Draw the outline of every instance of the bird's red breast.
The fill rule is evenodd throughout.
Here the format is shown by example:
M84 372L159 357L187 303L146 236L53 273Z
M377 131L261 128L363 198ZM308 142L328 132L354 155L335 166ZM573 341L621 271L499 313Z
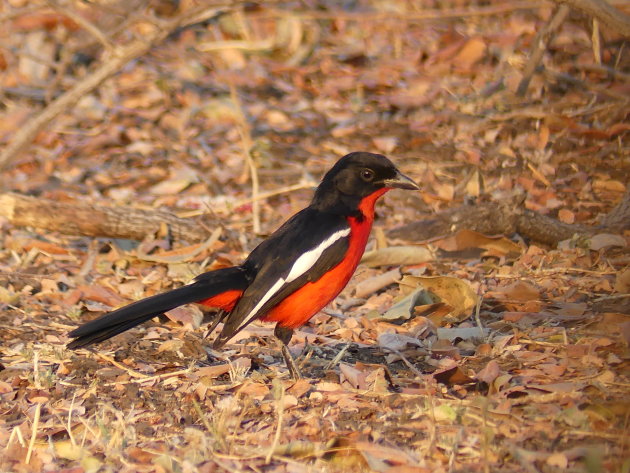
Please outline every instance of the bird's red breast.
M308 282L285 299L266 314L261 320L278 322L281 326L289 328L296 328L304 325L307 321L335 298L348 283L360 261L365 249L374 219L374 207L377 199L390 189L384 188L378 190L362 199L359 206L362 217L348 217L348 222L351 230L348 250L340 263L316 281Z

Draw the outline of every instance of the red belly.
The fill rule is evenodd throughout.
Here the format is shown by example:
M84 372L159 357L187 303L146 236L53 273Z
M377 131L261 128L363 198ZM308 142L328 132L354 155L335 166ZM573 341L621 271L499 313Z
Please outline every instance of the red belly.
M389 189L382 189L363 199L359 208L365 217L360 220L352 217L348 219L351 229L349 247L345 257L339 264L322 276L319 280L307 283L282 301L265 315L261 319L265 321L277 321L281 326L293 329L304 325L307 321L335 298L344 288L352 276L364 252L374 217L374 205L376 200Z
M238 300L241 296L243 291L239 290L229 290L222 293L216 295L210 298L205 299L198 302L199 304L210 307L214 308L218 308L229 312L232 310Z

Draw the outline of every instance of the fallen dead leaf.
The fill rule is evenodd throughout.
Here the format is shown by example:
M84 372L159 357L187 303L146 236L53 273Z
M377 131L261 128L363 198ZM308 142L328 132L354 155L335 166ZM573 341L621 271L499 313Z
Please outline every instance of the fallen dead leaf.
M381 137L377 137L371 138L376 148L381 152L386 154L390 154L394 150L398 144L399 140L396 136L383 136Z
M495 254L500 254L507 255L512 253L519 254L522 252L522 248L517 244L506 238L501 236L495 237L491 237L469 230L462 230L454 235L433 242L434 245L446 251L459 251L472 248L479 248L491 251Z
M468 70L476 63L482 59L485 54L486 46L485 41L479 37L475 37L468 40L454 58L453 62L456 68L460 70Z
M236 359L230 363L225 363L218 365L209 366L200 368L194 371L194 374L200 378L207 377L211 378L215 378L220 376L229 372L231 368L231 366L235 366L243 370L249 370L251 367L251 359L247 357L241 357Z
M615 246L619 247L623 247L627 246L627 242L622 236L613 234L598 234L591 237L589 246L591 250L596 251L606 248Z
M371 267L387 265L389 266L408 265L412 265L434 260L436 254L424 246L394 246L366 252L361 259L361 263Z
M465 374L459 366L455 365L435 372L432 375L437 382L447 385L460 385L472 383L475 381Z
M404 276L400 283L402 289L406 291L422 287L434 294L442 301L454 308L444 320L450 322L459 322L469 317L477 303L478 297L467 281L460 279L446 276L430 277Z
M69 460L75 461L80 459L85 456L88 456L88 451L79 445L73 443L69 440L54 442L53 446L54 448L55 454L62 458Z
M483 339L490 333L490 329L484 329L477 327L451 327L447 328L437 328L437 334L439 339L444 339L452 341L456 339L468 340L473 339Z
M378 337L378 344L380 347L394 351L402 351L408 346L418 346L422 347L424 345L422 341L414 337L402 334L394 333L387 332L382 334Z
M616 292L621 293L630 293L630 269L626 269L626 270L618 272L616 276L614 288Z
M536 286L529 282L525 281L518 281L514 283L497 289L497 293L504 295L505 298L516 301L521 301L523 302L533 300L538 300L540 297L540 292Z
M569 462L566 456L561 452L557 452L550 455L546 460L547 464L552 467L563 469L563 470L567 468Z
M158 348L158 352L166 352L171 351L176 352L181 349L184 344L184 340L174 339L170 339L159 344Z
M432 293L424 289L417 289L404 297L389 308L382 316L383 319L392 321L409 319L414 313L414 308L420 305L433 305L438 298Z
M204 315L200 308L194 305L187 305L185 306L181 306L166 312L165 315L172 321L180 323L189 329L192 330L199 328L203 319Z
M558 213L558 219L562 222L567 224L571 224L575 223L575 214L571 211L567 209L560 209Z
M355 286L353 297L362 298L371 295L386 287L399 281L401 276L400 268L396 268L394 269L362 281Z
M494 381L499 375L501 371L498 363L496 360L492 360L486 364L486 366L475 375L476 379L477 379L491 385Z
M0 285L0 303L11 305L17 304L20 298L20 295Z

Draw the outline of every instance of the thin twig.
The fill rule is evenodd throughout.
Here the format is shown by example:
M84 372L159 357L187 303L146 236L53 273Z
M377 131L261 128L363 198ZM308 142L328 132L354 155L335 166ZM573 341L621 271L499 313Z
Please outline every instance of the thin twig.
M103 386L115 386L124 384L137 383L144 383L153 381L157 381L187 374L191 372L191 368L188 368L179 370L152 376L147 376L140 378L141 377L136 377L127 381L117 381L109 383L104 384Z
M554 15L548 23L539 31L534 40L528 62L523 72L523 77L518 86L516 93L519 96L523 96L527 90L528 86L542 59L543 55L547 48L548 43L554 35L556 30L561 26L570 12L570 8L566 5L562 4L557 9Z
M11 433L7 442L5 446L4 450L7 451L15 438L17 437L18 441L22 447L25 447L26 445L24 438L21 431L20 426L15 426L11 431Z
M595 18L593 18L592 23L593 27L592 28L592 36L591 34L593 51L596 64L601 65L602 61L601 54L601 45L600 36L599 21Z
M26 15L41 9L42 7L39 5L33 5L35 6L30 6L9 11L0 15L0 23L6 22L18 17Z
M131 377L135 378L139 378L143 380L152 377L142 373L126 366L118 362L109 356L101 353L95 353L98 357L127 372Z
M502 14L520 10L527 10L540 7L543 3L536 1L514 1L495 6L452 9L432 9L415 12L411 11L399 12L392 11L374 12L352 12L336 10L324 11L297 11L269 10L264 11L258 16L270 17L285 16L289 15L293 18L313 20L355 20L360 21L367 20L374 21L392 18L408 21L436 20L443 19L469 17L490 16Z
M77 391L74 391L73 395L69 409L66 429L72 445L76 445L76 441L72 432L72 426L71 422L73 410L77 394Z
M238 113L238 129L242 144L244 153L250 172L252 184L252 198L253 230L256 235L261 234L260 215L259 180L257 167L251 153L252 145L251 135L244 111L235 86L231 81L230 86L230 91L231 99Z
M613 300L628 298L630 298L630 293L625 293L621 294L617 294L602 296L591 300L591 302L597 302Z
M87 19L71 9L59 4L54 0L47 0L47 2L51 7L69 18L93 36L97 41L103 45L106 50L111 52L114 48L114 46L103 32L94 24Z
M25 464L29 464L31 459L34 447L38 429L41 412L41 403L37 403L36 406L34 418L32 428L31 436L26 457L25 460Z
M214 432L210 423L205 414L195 399L192 399L193 406L197 414L201 420L209 434L214 434Z
M276 398L277 422L277 426L273 441L266 456L265 460L265 464L269 464L276 448L279 443L280 437L282 430L284 414L284 402L285 392L284 385L276 377L273 384L274 384L273 389L278 391L276 393Z
M331 369L338 364L348 350L351 344L352 343L347 343L336 355L326 366L325 364L324 370L329 370Z
M399 356L404 363L414 374L420 378L424 378L426 376L414 366L399 350L389 347L382 347L385 349Z
M312 181L300 181L299 183L280 188L272 191L260 193L258 195L255 199L252 195L252 197L248 198L238 201L235 205L236 207L252 203L257 200L258 201L266 200L266 199L298 190L309 189L316 187L316 183Z

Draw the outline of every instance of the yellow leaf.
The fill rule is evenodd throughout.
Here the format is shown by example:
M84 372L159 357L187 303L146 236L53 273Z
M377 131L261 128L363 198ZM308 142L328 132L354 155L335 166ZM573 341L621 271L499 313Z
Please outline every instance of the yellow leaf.
M0 286L0 303L8 304L10 305L14 305L18 302L19 298L19 295L13 292L2 286Z
M79 445L75 444L68 440L60 441L54 443L54 449L57 456L65 459L74 461L78 460L87 455L87 451Z

